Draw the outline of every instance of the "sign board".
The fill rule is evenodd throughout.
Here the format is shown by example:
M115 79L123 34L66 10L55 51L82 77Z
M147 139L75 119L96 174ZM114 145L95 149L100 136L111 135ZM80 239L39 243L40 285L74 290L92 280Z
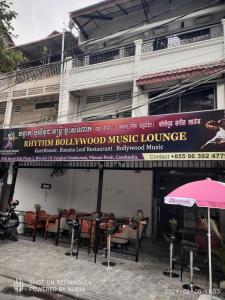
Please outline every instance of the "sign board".
M224 110L214 110L210 111L194 112L187 113L129 118L99 121L41 126L35 127L15 128L0 130L0 161L54 161L99 160L103 161L112 160L219 160L225 160L225 127Z

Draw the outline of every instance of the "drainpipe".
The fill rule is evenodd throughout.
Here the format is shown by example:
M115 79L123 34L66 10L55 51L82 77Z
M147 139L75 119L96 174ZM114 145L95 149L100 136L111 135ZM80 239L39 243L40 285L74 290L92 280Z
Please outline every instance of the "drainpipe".
M59 101L59 112L58 117L60 117L61 113L62 104L63 94L63 83L64 67L64 56L65 40L65 36L66 30L67 29L63 28L62 40L61 57L60 74L60 84Z
M223 56L225 59L225 19L222 19L221 22L222 22L223 30L223 45L224 43L223 48Z
M96 212L98 214L102 213L101 212L102 196L103 184L104 168L103 169L104 163L102 162L100 162L99 169L98 187L97 201Z
M13 166L12 173L12 179L10 181L11 181L11 184L9 196L9 203L13 198L13 197L15 189L16 182L18 171L18 164L20 163L16 162L15 162ZM9 176L8 175L8 179L9 181ZM9 183L10 185L10 182L8 182Z

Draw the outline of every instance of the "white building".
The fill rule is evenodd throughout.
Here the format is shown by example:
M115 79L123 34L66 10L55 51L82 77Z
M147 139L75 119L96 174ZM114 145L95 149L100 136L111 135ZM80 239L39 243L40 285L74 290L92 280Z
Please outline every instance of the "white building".
M71 46L71 60L68 56L61 84L59 72L55 76L37 80L23 81L0 94L3 125L10 126L34 123L37 116L38 121L56 121L55 110L53 115L51 103L42 114L34 115L33 100L41 96L41 102L53 103L59 99L57 123L79 122L83 120L105 119L136 116L216 109L225 109L225 84L224 80L225 52L225 23L224 19L225 6L224 1L144 0L122 0L112 1L106 0L96 4L70 13L71 22L79 29L78 45ZM157 227L157 207L161 207L160 201L153 201L153 198L161 199L166 191L186 181L186 173L191 179L213 176L224 169L224 162L198 161L173 161L153 162L105 162L104 180L102 200L102 211L113 212L120 217L133 215L137 209L143 209L146 216L151 218L154 234ZM74 207L80 211L94 211L99 194L97 189L99 172L96 163L71 162L65 165L69 168L62 177L51 177L52 170L48 168L52 163L19 163L19 170L15 190L15 197L21 201L21 209L31 209L34 203L40 203L43 208L51 212L62 206L66 208ZM159 102L151 103L151 99L163 92L172 90L175 86L181 88L180 92L167 97ZM181 223L192 226L195 222L194 211L181 211L177 212L183 215ZM52 183L52 189L46 192L41 189L41 183ZM195 82L195 87L184 92L184 86ZM36 110L39 102L35 102ZM26 111L22 109L24 102ZM28 168L40 166L38 169Z

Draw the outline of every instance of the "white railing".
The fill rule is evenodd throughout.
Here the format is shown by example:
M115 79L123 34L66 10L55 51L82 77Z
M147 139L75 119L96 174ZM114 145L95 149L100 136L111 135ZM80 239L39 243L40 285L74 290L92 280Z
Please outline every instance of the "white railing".
M191 44L193 43L211 39L223 36L223 30L222 25L216 25L206 28L200 28L193 30L185 32L182 32L170 35L158 37L144 42L142 45L142 54L149 53L160 50L165 49L177 47L183 45Z
M85 54L81 56L78 56L73 59L73 68L77 68L89 65L93 65L96 64L124 58L134 56L135 54L135 45L128 45L121 47L99 52L94 53L90 54Z

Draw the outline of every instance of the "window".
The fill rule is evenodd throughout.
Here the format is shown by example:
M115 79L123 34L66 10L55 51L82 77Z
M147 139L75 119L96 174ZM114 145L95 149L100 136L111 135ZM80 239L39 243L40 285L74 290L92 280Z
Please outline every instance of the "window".
M4 116L6 109L6 103L1 103L0 106L0 114L3 114Z
M166 114L183 112L197 111L215 109L215 86L208 86L206 87L202 87L189 92L187 92L177 96L170 96L167 98L160 101L154 102L149 104L149 114L153 115ZM161 94L163 91L155 93L150 93L150 99Z
M116 114L116 118L128 118L132 116L131 111L126 111L124 112L118 113Z
M181 39L181 44L188 44L205 40L210 39L210 29L208 28L209 29L205 29L192 32L186 33L179 35L180 41Z
M44 109L56 107L56 106L58 103L58 101L49 101L47 102L41 102L35 103L35 109Z
M93 103L100 103L110 101L118 101L131 99L131 91L124 91L120 92L116 92L108 94L96 95L92 96L88 96L87 101L88 104Z
M22 105L14 104L12 110L14 112L22 112Z

